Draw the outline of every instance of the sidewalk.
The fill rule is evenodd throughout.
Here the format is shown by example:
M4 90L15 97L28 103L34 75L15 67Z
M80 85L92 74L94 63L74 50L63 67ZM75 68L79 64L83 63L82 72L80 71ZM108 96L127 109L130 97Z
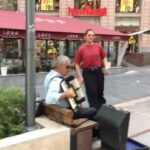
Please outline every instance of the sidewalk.
M150 147L150 97L144 97L139 99L128 101L130 102L125 102L120 104L116 104L115 107L120 108L126 110L130 112L130 119L129 126L128 137L133 139L137 141L142 144L146 145L146 146ZM97 150L100 146L100 141L94 141L93 144L93 150Z
M115 106L126 110L130 112L130 119L129 128L128 137L129 137L137 141L150 147L150 97L144 97L139 99L133 100L129 102L124 103L115 105Z

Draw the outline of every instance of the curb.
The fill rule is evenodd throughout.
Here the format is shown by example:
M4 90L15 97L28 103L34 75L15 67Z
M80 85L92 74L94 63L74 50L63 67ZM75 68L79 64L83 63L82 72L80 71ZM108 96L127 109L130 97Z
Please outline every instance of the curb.
M141 98L137 99L134 99L128 102L125 102L118 104L113 105L116 107L121 107L121 108L133 106L139 104L149 101L150 101L150 96Z

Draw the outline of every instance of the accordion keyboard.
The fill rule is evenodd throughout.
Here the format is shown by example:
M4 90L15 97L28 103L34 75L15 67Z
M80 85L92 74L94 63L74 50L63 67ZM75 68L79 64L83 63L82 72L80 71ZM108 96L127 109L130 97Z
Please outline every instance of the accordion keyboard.
M68 98L69 103L72 109L75 110L77 106L76 102L74 98ZM61 83L61 87L64 92L68 90L69 88L66 82L67 81L62 81Z

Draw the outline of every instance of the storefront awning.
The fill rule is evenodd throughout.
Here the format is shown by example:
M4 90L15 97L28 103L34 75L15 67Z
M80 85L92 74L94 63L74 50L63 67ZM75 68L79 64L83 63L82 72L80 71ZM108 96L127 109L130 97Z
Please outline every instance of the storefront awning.
M128 34L130 36L141 34L150 34L150 29L145 29L147 30L144 30L132 33Z
M109 29L96 25L90 23L82 20L73 18L65 17L52 16L45 14L36 14L35 17L35 24L36 38L39 39L52 39L50 38L66 40L67 39L72 40L76 40L83 39L83 35L85 30L89 28L93 29L96 35L96 40L126 40L128 39L128 35L120 32ZM0 11L0 37L5 38L24 38L25 36L25 27L26 17L24 13L17 12L13 11Z

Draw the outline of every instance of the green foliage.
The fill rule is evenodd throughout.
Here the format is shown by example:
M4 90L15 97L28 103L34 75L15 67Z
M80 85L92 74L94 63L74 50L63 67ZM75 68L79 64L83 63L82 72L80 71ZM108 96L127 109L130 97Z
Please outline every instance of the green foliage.
M21 133L24 126L24 95L22 91L20 89L16 88L0 88L0 138L4 138L10 136L16 135Z

